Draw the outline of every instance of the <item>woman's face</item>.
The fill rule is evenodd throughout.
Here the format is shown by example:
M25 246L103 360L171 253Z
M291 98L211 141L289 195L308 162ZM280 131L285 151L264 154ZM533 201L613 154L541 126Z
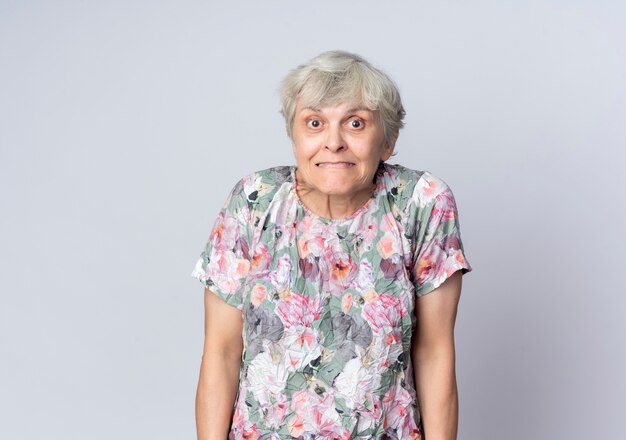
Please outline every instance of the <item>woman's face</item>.
M297 102L292 131L294 152L300 177L304 179L306 184L315 190L328 195L352 196L360 191L371 190L374 176L381 160L386 161L392 154L394 144L384 140L383 128L377 114L361 107L346 103L330 107L317 108L303 107Z

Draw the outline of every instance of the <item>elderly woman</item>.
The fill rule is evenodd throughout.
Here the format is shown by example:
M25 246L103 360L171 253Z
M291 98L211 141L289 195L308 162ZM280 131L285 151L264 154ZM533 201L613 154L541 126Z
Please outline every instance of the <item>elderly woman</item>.
M240 180L228 195L192 274L205 285L205 341L196 401L198 439L354 439L456 439L458 404L455 370L454 327L461 288L461 275L472 270L464 254L455 199L449 185L431 173L389 163L405 114L397 88L389 77L359 56L341 51L325 52L289 73L281 85L282 110L295 157L296 166L279 166L251 173Z

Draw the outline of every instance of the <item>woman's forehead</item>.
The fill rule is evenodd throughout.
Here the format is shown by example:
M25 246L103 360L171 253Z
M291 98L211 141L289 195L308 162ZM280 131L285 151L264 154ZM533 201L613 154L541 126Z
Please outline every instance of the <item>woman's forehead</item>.
M372 107L365 105L364 90L357 84L341 84L331 83L321 87L316 87L315 84L306 84L300 91L297 96L297 100L304 107L313 107L318 108L343 104L349 104L355 107Z
M329 111L340 111L346 113L350 113L358 111L365 111L374 113L374 111L358 100L353 100L334 102L308 102L305 100L298 99L296 109L297 112L306 111L313 111L322 113Z

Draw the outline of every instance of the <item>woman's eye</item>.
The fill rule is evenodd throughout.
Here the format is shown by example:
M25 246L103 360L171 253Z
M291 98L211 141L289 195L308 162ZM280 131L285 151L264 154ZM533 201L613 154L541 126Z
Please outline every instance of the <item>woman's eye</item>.
M355 119L350 122L350 126L353 128L361 128L363 125L362 121L357 119Z
M318 120L314 119L307 121L307 125L311 128L318 128L321 126L321 122Z

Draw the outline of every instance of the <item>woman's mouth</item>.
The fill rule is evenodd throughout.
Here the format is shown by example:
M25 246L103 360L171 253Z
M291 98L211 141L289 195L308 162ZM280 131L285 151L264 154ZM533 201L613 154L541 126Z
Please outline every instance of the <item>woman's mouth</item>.
M353 167L355 164L351 162L319 162L321 163L316 163L316 166L321 168L332 169L343 169Z

